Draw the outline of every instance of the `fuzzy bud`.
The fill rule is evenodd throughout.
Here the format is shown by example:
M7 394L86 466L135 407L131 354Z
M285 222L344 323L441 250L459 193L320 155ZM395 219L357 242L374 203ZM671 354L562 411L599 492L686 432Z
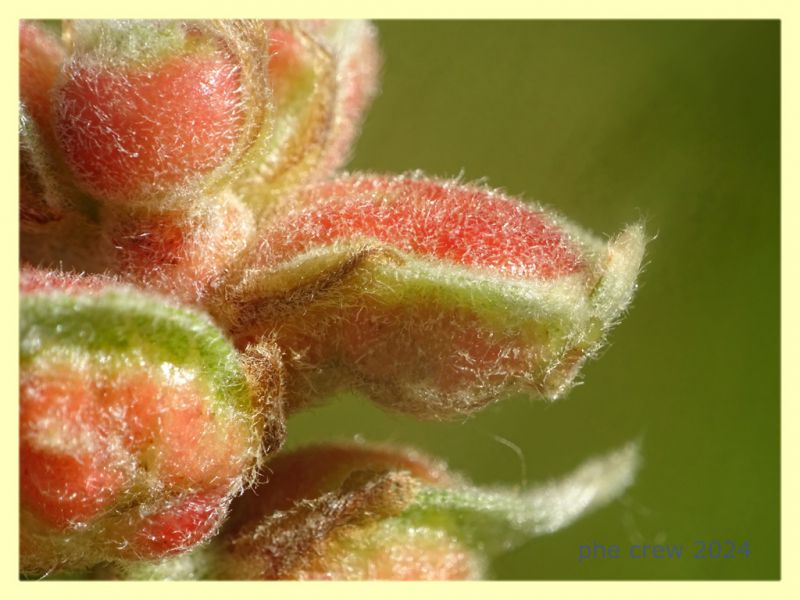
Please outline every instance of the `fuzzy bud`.
M74 21L66 26L71 52L55 97L57 139L69 168L83 190L102 201L125 206L160 206L171 203L197 202L197 194L213 193L229 185L257 209L274 202L280 189L328 175L346 159L364 112L376 89L378 54L373 27L366 22L246 21L220 21L212 22Z
M262 440L267 423L271 437L278 431L264 414L280 392L280 379L257 378L218 329L205 316L99 276L81 277L71 274L24 269L21 276L20 325L20 411L21 571L28 574L60 568L80 569L103 561L151 559L183 552L215 533L232 499L252 479L263 456L262 444L277 447L279 439ZM278 354L260 351L260 366L280 372Z
M275 208L280 193L293 185L307 183L331 175L348 157L365 111L377 91L379 55L374 27L366 21L276 21L269 24L270 51L269 76L273 96L274 120L273 136L261 160L254 162L234 186L241 195L268 214Z
M357 136L365 113L377 92L377 84L381 61L375 27L367 21L329 20L320 20L307 23L307 28L335 58L337 86L330 140L322 155L318 172L326 177L345 164Z
M50 107L54 123L47 126L52 133L40 144L33 127L22 127L24 159L22 175L23 223L31 223L21 245L23 260L43 266L65 265L79 271L112 271L127 279L197 304L246 247L255 222L276 209L288 187L329 175L346 158L363 113L376 88L378 54L373 27L366 22L243 21L70 21L63 24L67 50L61 49L61 75L50 77L31 98ZM39 232L38 222L59 220L66 214L65 226ZM52 210L64 206L64 215Z
M394 447L353 444L322 444L283 454L270 463L270 481L234 501L230 520L210 545L184 557L107 572L99 576L112 578L352 580L447 580L476 579L484 576L490 560L534 537L545 535L567 526L582 515L615 499L631 484L638 464L638 447L634 444L588 461L563 478L525 491L479 488L448 472L443 464L415 452Z
M352 176L306 188L297 193L296 207L275 220L258 235L261 241L225 295L210 308L241 347L272 333L288 357L288 410L293 410L346 388L357 388L387 407L420 416L440 418L468 414L512 391L534 392L553 400L571 387L583 362L599 350L609 330L631 299L643 252L644 238L641 226L632 226L607 243L549 211L486 189L413 177Z
M243 37L255 47L251 52L258 58L258 37L241 34L231 27L224 31L183 22L77 21L70 25L72 52L56 97L56 132L62 152L73 175L86 192L99 199L121 205L160 205L176 198L186 199L229 176L240 155L247 150L263 128L263 105L255 108L259 121L254 124L249 104L264 101L263 75L256 69L245 69L244 59L236 53L236 42L244 46Z

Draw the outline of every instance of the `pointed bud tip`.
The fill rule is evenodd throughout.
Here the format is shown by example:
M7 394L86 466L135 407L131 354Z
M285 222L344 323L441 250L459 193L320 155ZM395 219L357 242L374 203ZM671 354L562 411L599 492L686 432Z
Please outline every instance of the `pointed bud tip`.
M628 226L609 243L608 248L607 262L604 274L593 295L593 303L597 316L604 321L606 329L610 327L628 306L637 287L636 283L641 267L647 239L643 223L639 222Z
M541 533L550 533L567 526L586 513L603 506L617 498L632 485L641 463L640 442L634 441L611 452L588 460L562 479L542 486L527 493L527 499L535 508L541 519L536 528Z

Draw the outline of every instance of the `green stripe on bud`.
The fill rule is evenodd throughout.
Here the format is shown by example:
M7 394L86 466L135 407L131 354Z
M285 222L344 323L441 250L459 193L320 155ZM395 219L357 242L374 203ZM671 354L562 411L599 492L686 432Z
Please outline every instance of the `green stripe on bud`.
M234 502L231 518L217 538L208 546L177 559L105 572L104 578L299 579L474 579L482 577L491 559L535 537L561 530L588 512L612 501L632 484L639 462L639 445L633 442L615 451L587 461L565 477L526 491L478 488L443 470L444 466L415 452L380 445L350 444L320 444L278 456L270 466L272 480Z
M175 366L192 368L211 385L216 403L221 406L232 406L245 411L253 409L246 378L240 366L237 352L208 318L199 313L169 304L163 298L134 293L128 288L106 290L92 294L76 295L53 293L25 295L20 300L20 359L23 364L31 360L43 349L54 345L78 348L95 353L104 353L110 357L133 353L151 364L168 363Z
M456 537L466 545L489 556L505 552L532 538L552 533L567 526L589 511L607 504L632 484L639 464L639 449L637 444L631 443L606 455L589 460L567 476L524 492L484 489L468 486L449 488L426 487L420 490L412 503L398 519L408 527L420 526L441 529Z
M576 382L581 366L604 345L608 333L632 299L646 240L641 225L628 226L618 237L607 242L550 211L484 188L411 176L352 175L298 190L292 207L260 232L261 246L249 255L217 299L211 298L208 309L231 332L239 348L273 333L288 357L289 384L286 408L294 411L344 390L357 389L388 408L428 418L451 418L468 414L517 391L554 399L564 394Z

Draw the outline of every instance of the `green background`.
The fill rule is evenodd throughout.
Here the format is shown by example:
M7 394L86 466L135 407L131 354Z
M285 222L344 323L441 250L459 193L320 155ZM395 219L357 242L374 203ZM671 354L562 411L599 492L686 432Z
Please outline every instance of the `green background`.
M556 404L513 397L462 423L421 422L386 413L358 398L342 398L293 418L289 425L290 444L354 436L412 444L447 459L451 466L481 483L530 484L567 472L584 459L641 436L645 463L634 486L622 499L558 533L534 540L493 563L495 579L770 579L779 578L779 22L621 22L495 21L491 22L379 22L384 61L382 91L368 116L350 169L387 172L421 169L431 175L480 179L518 196L547 204L594 231L610 235L629 222L643 218L652 237L634 306L612 335L609 348L583 371L584 383ZM578 562L578 546L592 544L684 544L687 555L680 559L600 559ZM749 542L750 557L693 559L695 540ZM521 461L498 437L518 445L525 459Z

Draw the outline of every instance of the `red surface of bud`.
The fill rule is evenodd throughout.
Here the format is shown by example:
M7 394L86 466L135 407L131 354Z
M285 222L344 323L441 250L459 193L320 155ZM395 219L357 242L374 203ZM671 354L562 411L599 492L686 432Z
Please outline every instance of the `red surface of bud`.
M56 132L67 163L83 189L94 197L119 202L137 202L167 195L198 181L222 165L235 148L244 126L245 114L241 68L236 58L218 41L178 24L120 25L101 23L81 23L75 27L73 39L75 50L66 66L63 83L58 90Z
M486 189L413 177L352 176L300 190L295 206L260 232L261 244L234 279L225 297L211 308L241 347L273 332L287 356L290 379L287 401L291 410L353 386L391 408L428 417L453 417L471 412L511 391L533 391L552 399L571 387L582 363L596 352L632 296L645 242L640 226L630 227L611 243L597 238L548 211Z

